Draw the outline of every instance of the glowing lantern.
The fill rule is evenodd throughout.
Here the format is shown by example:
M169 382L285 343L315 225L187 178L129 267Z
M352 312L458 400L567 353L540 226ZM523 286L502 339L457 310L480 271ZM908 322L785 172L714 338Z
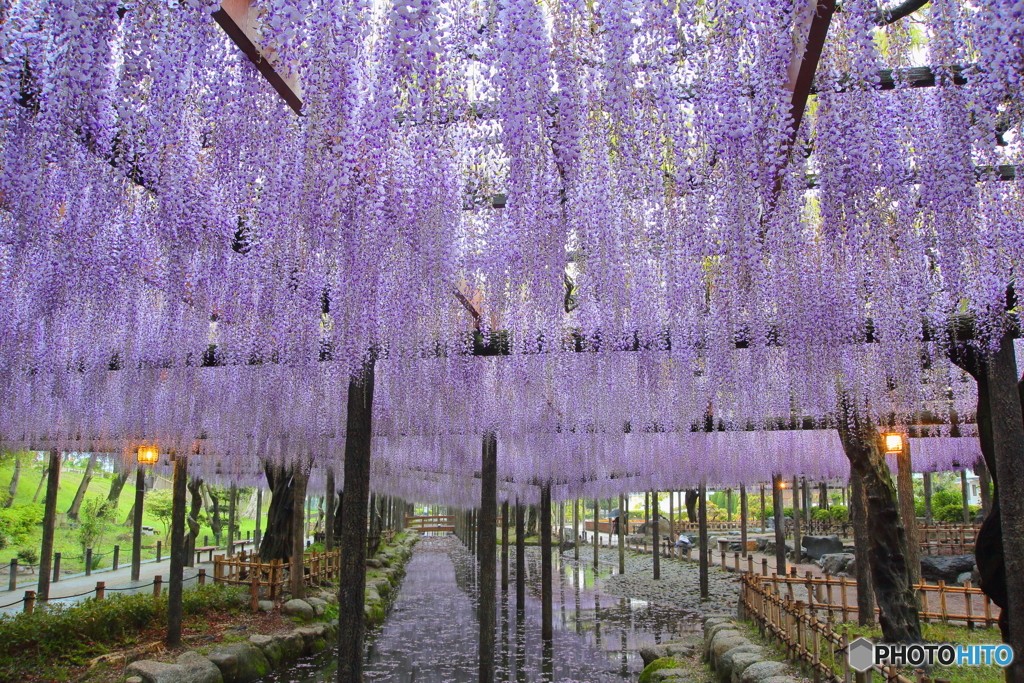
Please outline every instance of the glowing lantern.
M902 435L890 433L884 435L885 449L885 454L898 454L902 452L903 448L903 440Z
M156 447L150 446L139 446L137 456L139 464L155 465L159 460L159 451Z

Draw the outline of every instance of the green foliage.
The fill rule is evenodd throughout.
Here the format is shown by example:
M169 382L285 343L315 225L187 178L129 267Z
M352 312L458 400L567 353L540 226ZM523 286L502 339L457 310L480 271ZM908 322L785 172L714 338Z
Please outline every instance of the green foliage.
M812 514L812 518L817 521L831 521L832 517L831 513L829 509L823 509L819 508L813 510Z
M173 508L173 492L169 489L153 491L146 496L145 503L146 509L162 523L164 527L164 537L166 541Z
M39 559L39 553L33 548L22 548L17 553L17 557L20 563L28 565L34 565L38 563Z
M22 544L34 530L35 526L41 523L43 516L43 505L28 503L15 505L10 508L0 509L0 534L6 537L14 545Z
M639 676L638 683L651 683L653 672L664 669L677 668L681 665L672 657L664 657L655 660L645 667Z
M8 672L23 672L33 666L47 667L57 664L79 664L116 644L130 641L136 633L166 618L167 596L156 598L147 593L128 595L115 593L102 600L91 598L72 606L61 604L38 606L33 614L0 615L0 682L22 680L19 673L12 678L7 677ZM183 591L183 613L187 615L201 614L211 610L227 610L237 608L244 600L243 590L221 584L194 587Z
M828 510L832 521L841 523L849 521L849 515L848 508L840 504L832 505Z
M331 621L339 618L339 606L336 604L328 603L325 608L323 618L326 621Z
M79 513L79 523L75 532L84 556L86 548L94 548L101 543L111 521L110 516L111 512L106 500L100 497L93 497L85 501ZM95 568L99 558L93 563Z

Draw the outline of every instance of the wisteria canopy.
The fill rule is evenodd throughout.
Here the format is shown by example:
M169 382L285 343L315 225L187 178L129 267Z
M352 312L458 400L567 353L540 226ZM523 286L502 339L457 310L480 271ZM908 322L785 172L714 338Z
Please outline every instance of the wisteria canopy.
M541 475L566 484L565 496L598 479L679 472L728 484L782 467L825 478L847 471L831 430L772 438L752 431L810 421L826 428L842 399L875 418L912 423L918 413L971 415L974 382L945 358L952 329L967 318L979 345L990 344L1020 321L1007 293L1024 263L1024 186L1005 170L1021 162L1024 13L1019 2L938 0L899 23L879 22L876 0L847 0L833 19L807 111L793 140L790 87L794 29L816 5L802 0L333 0L257 0L262 47L301 89L302 114L294 112L218 25L207 0L13 0L3 10L0 85L0 439L33 447L129 452L143 441L200 452L192 467L256 476L261 458L336 461L343 449L347 382L372 353L377 359L374 474L428 490L433 476L464 471L485 430L500 434L500 475L521 483ZM936 87L912 88L909 73L930 65ZM707 420L736 435L699 434Z

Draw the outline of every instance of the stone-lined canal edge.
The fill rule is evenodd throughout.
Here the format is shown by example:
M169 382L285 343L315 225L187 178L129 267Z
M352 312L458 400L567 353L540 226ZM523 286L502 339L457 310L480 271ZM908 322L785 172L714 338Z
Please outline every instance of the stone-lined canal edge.
M750 627L725 617L707 617L704 622L702 645L699 638L690 637L681 641L666 643L640 651L645 667L639 678L639 683L682 682L692 683L698 680L716 680L720 683L800 683L790 664L772 659L772 650L753 642L749 637ZM700 655L711 671L699 660Z
M338 620L333 620L301 626L287 632L270 635L252 634L247 640L214 646L208 652L189 651L178 656L175 663L139 659L127 666L125 683L252 683L279 667L303 657L319 653L327 649L337 633ZM367 579L364 613L368 628L383 623L390 604L405 573L404 568L419 537L416 532L407 531L401 540L380 550L374 557L367 560L367 567L380 575ZM337 604L337 596L329 591L322 591L317 596L302 600L289 600L282 607L282 612L304 619L322 618L329 604Z

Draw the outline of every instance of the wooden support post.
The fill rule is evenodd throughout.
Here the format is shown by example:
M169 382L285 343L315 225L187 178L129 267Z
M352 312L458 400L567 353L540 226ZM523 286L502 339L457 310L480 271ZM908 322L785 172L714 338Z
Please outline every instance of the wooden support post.
M336 500L334 472L333 467L328 467L326 473L326 498L324 506L325 516L325 535L324 546L326 552L332 552L334 548L334 533L335 519L334 521Z
M142 534L142 526L145 490L145 471L141 466L136 469L135 500L133 511L133 526L131 572L131 581L135 582L139 581L141 568Z
M960 471L962 499L962 520L964 525L971 524L970 512L968 503L969 497L969 488L967 478L967 472L966 467Z
M594 517L594 534L592 538L593 542L593 564L596 569L599 563L599 500L595 498L593 501Z
M899 509L907 539L907 556L906 561L909 568L910 579L913 584L921 583L920 562L920 547L913 490L912 471L912 463L909 438L904 438L902 451L897 455L897 488Z
M652 532L653 534L653 571L652 576L654 580L660 580L660 568L661 540L659 526L660 508L657 491L652 491L651 494L653 505Z
M159 598L162 592L162 575L155 575L153 583L153 591L154 597Z
M95 598L98 600L103 600L105 596L105 582L99 580L96 585L95 592Z
M800 497L800 486L798 477L794 476L793 479L792 498L793 504L793 535L794 539L793 560L795 564L799 563L802 557L801 530L801 513L799 497Z
M30 590L26 590L24 597L24 612L30 614L34 612L34 608L37 596L37 592Z
M181 645L183 578L183 573L185 562L185 524L187 485L187 456L179 453L174 461L172 494L171 540L168 597L167 628L166 641L168 646L173 648Z
M495 586L496 574L497 471L497 446L495 432L486 432L483 438L481 462L481 497L478 533L479 565L480 569L478 614L479 624L479 641L478 658L480 683L493 683L495 662L496 594ZM550 537L548 550L550 554Z
M48 600L49 592L51 564L52 560L57 498L61 465L61 454L59 450L51 450L49 456L46 494L44 506L43 529L41 546L38 584L35 596L44 602Z
M579 498L573 498L573 524L574 546L574 561L579 562L580 530L579 526L580 512Z
M557 538L558 548L557 553L561 554L564 542L565 522L565 503L563 501L559 503L558 526L558 533Z
M747 555L748 515L748 505L747 494L745 485L740 485L740 506L741 528L741 553L745 558Z
M509 503L507 499L502 503L502 527L501 531L502 535L501 562L501 590L506 593L508 589L509 559L508 547L509 543Z
M625 574L625 527L628 522L628 517L625 510L625 495L619 494L619 517L617 527L618 557L619 561L619 574Z
M728 488L726 491L726 499L727 517L727 521L730 522L732 521L732 489Z
M761 528L761 534L766 533L766 506L765 487L762 483L760 486L760 506Z
M645 491L644 498L644 517L645 531L649 529L650 519L650 508L649 493Z
M62 553L56 551L53 555L53 573L52 582L55 583L59 581L61 572L61 561Z
M699 551L699 583L701 600L705 600L709 598L708 564L708 555L710 550L708 544L707 511L706 488L704 484L700 484L698 496Z
M516 611L522 613L525 609L525 577L526 573L525 552L525 512L524 505L520 503L517 496L515 508L516 542Z
M114 545L113 549L112 564L111 571L117 571L119 564L119 553L120 549L119 545Z
M236 504L237 492L236 484L232 482L229 488L228 495L228 522L227 545L227 553L229 558L234 555L235 527Z
M786 543L783 498L784 481L780 473L773 477L772 491L776 550L775 549L776 563L775 572L781 576L785 576L787 563L786 556Z
M86 576L90 576L92 572L92 567L93 563L92 559L93 552L91 547L86 549L84 554L85 572L84 572Z
M262 503L262 486L258 485L256 493L256 513L254 537L254 545L257 550L261 545Z
M9 565L9 586L8 590L12 592L17 589L18 567L18 558L11 558Z
M206 580L207 576L205 567L198 570L198 585L206 585Z
M542 627L542 640L548 642L553 641L553 606L551 542L551 497L550 482L545 482L541 488L540 522L541 548L541 558Z
M304 507L302 503L306 498L308 476L305 471L302 463L295 463L293 470L293 480L294 502L291 530L292 544L290 555L290 567L289 580L292 599L301 599L305 597L304 566L305 526ZM229 543L231 538L229 531Z
M361 374L350 378L347 408L347 436L345 445L343 502L342 517L344 522L338 542L341 558L339 586L338 667L337 683L363 683L365 623L364 605L367 522L371 457L372 413L375 357L371 355L364 365Z
M930 525L933 523L932 508L932 473L927 471L923 473L922 481L923 485L924 503L924 510L925 524Z

